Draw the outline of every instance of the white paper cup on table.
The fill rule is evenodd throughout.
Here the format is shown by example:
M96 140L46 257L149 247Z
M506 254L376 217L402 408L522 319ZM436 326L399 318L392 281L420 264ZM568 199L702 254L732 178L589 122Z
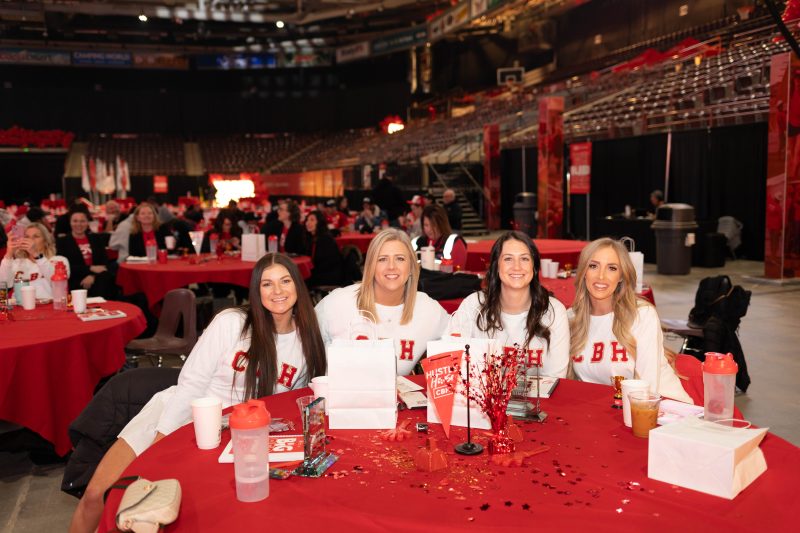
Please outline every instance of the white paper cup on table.
M88 298L87 290L83 289L79 289L75 290L72 290L71 293L73 309L75 313L82 313L86 312L87 306L87 296Z
M165 243L167 250L174 250L176 246L176 238L171 235L167 235L169 236L165 236Z
M630 404L629 394L633 392L649 392L649 385L647 381L634 379L626 379L622 381L622 389L621 387L623 406L623 416L624 424L628 427L632 427Z
M325 403L326 415L328 411L327 401L328 393L328 376L317 376L311 380L309 386L314 393L314 397L318 398L322 397L326 399Z
M559 262L553 261L551 261L550 266L550 271L551 273L550 277L555 279L558 275L559 266Z
M36 291L35 287L31 286L24 286L20 288L20 296L21 304L24 310L31 310L35 309L36 305Z
M550 267L552 260L550 259L542 258L541 261L540 273L542 278L547 278L551 277L550 274Z
M198 448L204 450L215 449L220 445L221 437L222 415L222 404L219 399L212 397L197 398L191 402L193 420Z

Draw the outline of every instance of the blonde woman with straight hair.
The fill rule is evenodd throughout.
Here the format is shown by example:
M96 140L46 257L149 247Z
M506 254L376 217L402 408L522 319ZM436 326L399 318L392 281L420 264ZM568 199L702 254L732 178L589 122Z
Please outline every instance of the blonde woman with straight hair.
M635 291L636 273L628 252L624 245L610 238L603 238L591 242L583 250L579 259L576 281L576 295L570 313L570 347L572 369L577 378L587 382L610 384L612 376L623 376L647 381L651 391L681 401L692 403L665 355L660 321L654 306L645 300L637 297Z
M393 228L382 230L371 242L366 256L362 282L334 290L316 305L316 311L323 340L327 347L336 338L346 339L350 337L353 325L365 318L376 322L378 338L390 338L394 340L398 375L409 375L425 352L428 341L440 338L448 323L449 316L440 305L426 294L418 292L419 267L409 239L405 233Z
M23 237L17 239L13 237L9 239L5 255L0 262L0 282L6 282L9 288L13 285L14 280L18 275L36 289L36 299L52 299L52 289L51 278L55 270L55 263L60 261L64 264L69 276L70 266L69 261L64 257L56 254L56 248L53 236L45 225L34 221L25 228ZM14 295L19 300L21 295Z

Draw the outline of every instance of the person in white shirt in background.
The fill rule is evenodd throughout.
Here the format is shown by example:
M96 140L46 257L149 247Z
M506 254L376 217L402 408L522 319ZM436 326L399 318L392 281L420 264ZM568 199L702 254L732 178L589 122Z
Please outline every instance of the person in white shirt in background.
M59 261L65 264L68 276L70 269L69 261L64 257L57 255L54 239L49 230L42 223L34 222L28 224L24 231L24 237L17 239L9 238L5 256L0 263L0 281L5 281L11 289L15 278L18 274L32 286L36 288L36 299L52 299L52 287L51 278L55 270L55 263ZM20 295L14 297L19 301Z
M208 395L219 398L224 408L250 399L304 387L312 377L326 374L325 350L312 304L301 275L295 263L285 255L270 253L261 258L254 268L249 287L249 301L261 303L225 310L216 316L196 344L180 373L177 385L156 394L126 426L99 464L72 518L70 533L95 531L102 513L104 493L140 453L166 435L191 421L191 401Z
M121 263L125 261L129 254L129 242L133 220L133 216L129 216L119 223L113 233L111 234L109 242L109 247L118 251L118 257L117 261Z
M367 252L362 282L334 290L316 305L316 309L322 336L327 347L335 339L350 339L352 325L365 318L376 322L378 339L390 338L394 341L398 375L409 375L426 350L428 340L438 340L445 330L449 317L440 304L424 293L418 292L419 266L407 235L398 229L388 228L379 233L371 242Z
M577 378L589 382L610 385L613 376L646 380L651 391L682 402L693 403L666 357L660 321L654 305L635 295L636 272L624 244L609 238L603 238L591 242L582 250L577 270L575 299L570 314L572 367Z
M505 352L514 352L516 343L522 350L523 362L531 374L534 365L540 365L541 376L566 377L569 365L569 327L567 313L563 304L551 295L539 282L540 256L538 249L527 235L516 231L509 231L498 238L492 248L485 288L466 297L452 317L447 331L471 338L490 338L498 341Z

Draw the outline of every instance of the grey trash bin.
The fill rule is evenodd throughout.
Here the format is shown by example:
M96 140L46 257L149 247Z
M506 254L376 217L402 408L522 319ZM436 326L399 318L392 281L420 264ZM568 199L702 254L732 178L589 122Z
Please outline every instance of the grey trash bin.
M516 195L513 207L514 219L516 227L522 232L528 234L531 238L536 237L538 225L537 224L537 197L535 193L531 192L521 192Z
M689 273L691 269L691 247L694 243L694 233L698 227L695 218L694 208L687 204L677 203L663 204L657 209L656 218L651 227L655 232L657 255L657 270L658 274L677 275L684 275Z

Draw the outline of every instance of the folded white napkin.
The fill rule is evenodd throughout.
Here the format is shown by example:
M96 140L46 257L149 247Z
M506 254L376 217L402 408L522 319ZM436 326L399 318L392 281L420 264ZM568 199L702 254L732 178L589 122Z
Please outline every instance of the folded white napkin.
M129 256L126 258L126 262L131 263L146 263L149 261L147 257L133 256Z

